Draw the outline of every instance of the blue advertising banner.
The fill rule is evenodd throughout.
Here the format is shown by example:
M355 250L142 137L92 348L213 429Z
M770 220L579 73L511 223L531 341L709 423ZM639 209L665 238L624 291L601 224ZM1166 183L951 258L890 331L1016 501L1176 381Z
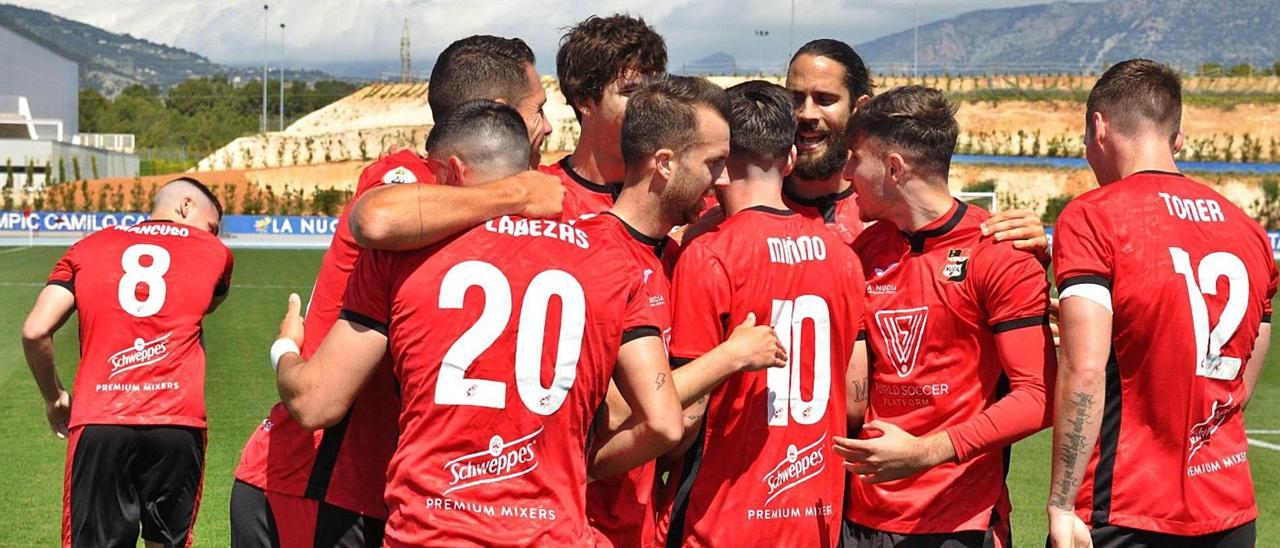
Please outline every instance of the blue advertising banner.
M138 213L47 212L43 211L29 212L3 211L0 215L0 231L24 231L86 233L113 226L131 226L147 218L146 214ZM264 215L228 215L223 218L222 228L223 234L248 235L277 235L330 236L334 234L338 221L337 217Z

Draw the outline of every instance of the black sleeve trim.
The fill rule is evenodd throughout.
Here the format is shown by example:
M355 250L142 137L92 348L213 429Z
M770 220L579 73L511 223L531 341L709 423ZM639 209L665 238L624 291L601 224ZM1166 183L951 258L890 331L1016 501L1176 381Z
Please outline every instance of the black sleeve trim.
M1058 289L1059 293L1072 286L1082 284L1092 284L1099 285L1109 290L1111 289L1111 281L1105 277L1096 275L1081 275L1069 279L1063 280L1058 284Z
M74 280L49 280L46 285L51 285L63 287L69 291L74 295L75 292L74 287Z
M669 358L669 363L672 369L674 369L686 365L695 359L691 358L673 357Z
M1263 315L1262 316L1261 323L1271 323L1271 314L1265 314Z
M858 341L866 341L868 337L866 330L859 330L857 336L855 340Z
M999 322L991 326L993 333L997 334L1018 329L1048 324L1048 317L1045 315L1036 316L1016 319Z
M339 318L368 328L378 332L385 336L388 336L388 328L387 324L378 321L368 316L344 308L340 313Z
M656 337L660 336L661 332L656 327L648 326L643 326L634 328L623 333L620 345L623 345L638 339L651 336Z

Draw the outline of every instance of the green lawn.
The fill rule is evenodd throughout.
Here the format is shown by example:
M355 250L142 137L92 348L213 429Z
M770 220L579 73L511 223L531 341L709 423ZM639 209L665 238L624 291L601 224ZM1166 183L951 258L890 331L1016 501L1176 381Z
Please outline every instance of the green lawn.
M207 392L210 426L206 482L196 536L196 546L225 546L229 545L228 500L235 465L245 439L277 398L267 355L288 292L309 292L322 253L315 251L240 251L236 252L237 264L231 298L205 323L209 357ZM21 322L43 284L44 277L63 250L51 248L0 248L0 308L8 312L0 318L0 329L10 343L0 345L0 469L0 541L0 546L50 546L58 543L65 443L48 432L39 396L22 357L19 335ZM1045 432L1017 445L1009 481L1013 492L1016 546L1043 546L1044 532L1043 505L1047 493L1049 436ZM1280 500L1280 452L1251 446L1250 457L1262 515L1259 524L1260 545L1268 545L1267 539L1280 536L1274 517ZM1280 429L1280 368L1271 363L1246 418L1251 429ZM55 337L63 383L71 385L77 345L74 320ZM1280 435L1254 435L1257 439L1280 444ZM1273 362L1280 353L1272 346Z

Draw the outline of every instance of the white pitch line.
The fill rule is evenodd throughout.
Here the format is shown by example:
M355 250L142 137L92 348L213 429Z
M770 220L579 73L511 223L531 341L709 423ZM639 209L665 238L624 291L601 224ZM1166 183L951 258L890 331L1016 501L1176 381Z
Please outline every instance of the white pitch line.
M1274 429L1247 429L1245 433L1251 435L1255 434L1260 435L1280 435L1280 430Z
M4 250L0 251L0 255L16 252L23 251L30 249L31 248L20 247L16 248Z
M1248 438L1247 440L1249 445L1275 451L1280 451L1280 444L1276 444Z
M245 285L233 284L231 289L299 289L306 290L308 286L300 285ZM41 282L0 282L0 287L42 287L48 284Z

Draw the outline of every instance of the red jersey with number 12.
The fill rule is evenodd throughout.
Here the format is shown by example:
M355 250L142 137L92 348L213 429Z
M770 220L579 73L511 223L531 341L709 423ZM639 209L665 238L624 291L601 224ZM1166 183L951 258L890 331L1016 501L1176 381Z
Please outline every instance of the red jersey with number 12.
M349 283L342 318L385 332L403 400L399 421L400 441L388 471L386 543L391 546L456 545L592 545L599 539L585 518L586 434L608 387L620 345L629 332L656 331L643 281L630 267L626 246L615 231L585 231L563 222L502 216L443 244L410 253L369 252L361 257Z
M1054 245L1055 278L1062 296L1109 293L1113 314L1112 355L1106 367L1105 405L1098 441L1075 506L1081 518L1095 527L1108 524L1183 536L1201 535L1233 528L1257 518L1243 414L1245 366L1253 352L1267 352L1254 346L1261 322L1270 322L1271 300L1276 290L1277 272L1268 236L1255 221L1217 192L1180 174L1143 171L1077 197L1067 205L1057 223Z
M853 251L819 222L790 211L757 206L731 215L717 226L685 242L673 276L674 309L671 354L676 362L696 359L727 339L730 330L750 314L774 327L791 360L787 367L734 374L709 394L702 434L674 473L680 483L669 515L668 545L729 546L766 543L782 546L835 546L840 538L845 472L832 448L832 437L846 435L846 372L863 313L864 287L860 265Z
M167 221L145 221L135 226L105 228L80 240L62 256L47 279L49 284L65 287L74 294L80 338L80 362L74 383L71 428L88 424L207 427L204 399L205 354L202 342L202 321L214 298L227 294L234 260L230 250L208 231Z

